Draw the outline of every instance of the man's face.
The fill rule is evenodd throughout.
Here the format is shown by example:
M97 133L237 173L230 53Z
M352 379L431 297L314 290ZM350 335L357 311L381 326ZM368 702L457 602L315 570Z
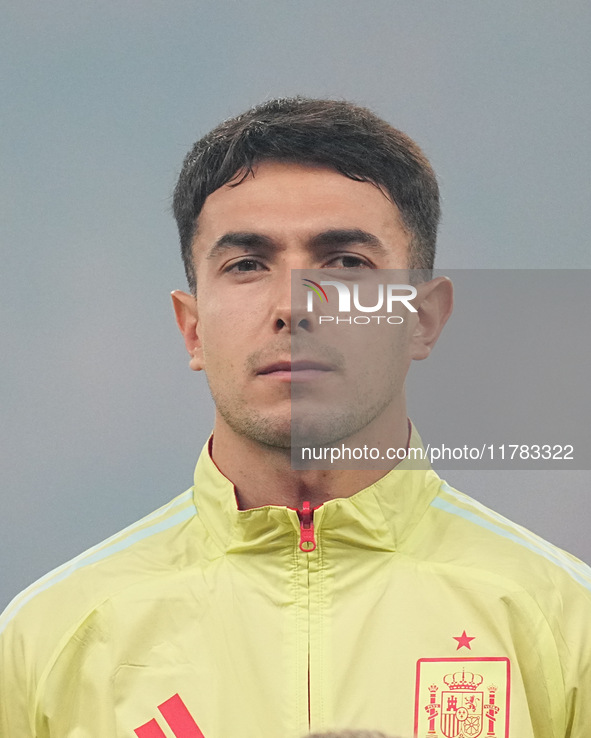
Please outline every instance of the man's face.
M303 311L293 312L291 300L291 269L331 269L324 279L343 279L351 269L406 269L410 236L403 227L397 207L372 183L354 181L326 167L275 162L262 163L238 186L225 185L207 198L199 217L193 248L197 285L194 341L189 341L193 369L204 368L217 409L216 430L222 422L238 433L260 443L278 447L290 447L292 416L310 427L297 428L299 436L309 434L318 442L328 442L349 436L404 399L404 380L412 355L408 327L396 326L396 339L378 351L374 331L364 333L375 344L347 350L341 333L321 326Z

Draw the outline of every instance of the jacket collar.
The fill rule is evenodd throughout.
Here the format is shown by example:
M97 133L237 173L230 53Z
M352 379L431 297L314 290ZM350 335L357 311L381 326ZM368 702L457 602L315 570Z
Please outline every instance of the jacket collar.
M421 463L406 459L372 485L347 498L335 498L315 509L313 518L316 540L320 546L332 545L337 546L348 545L364 548L392 551L398 550L415 527L438 492L441 480L426 461ZM300 520L296 510L282 506L271 505L245 510L238 509L234 485L220 471L211 458L209 440L203 448L195 469L193 495L198 514L217 550L230 553L281 550L297 548L300 534ZM421 440L413 425L409 444L409 448L422 448Z

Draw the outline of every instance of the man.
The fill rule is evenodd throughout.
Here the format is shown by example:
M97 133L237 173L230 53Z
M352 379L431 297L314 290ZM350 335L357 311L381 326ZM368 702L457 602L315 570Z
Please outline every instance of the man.
M451 311L451 286L447 279L408 279L414 297L394 338L385 342L386 368L354 357L290 298L292 270L329 270L341 280L382 270L431 270L440 205L434 172L415 143L367 111L342 101L274 100L226 122L199 141L186 158L173 201L191 293L173 292L174 307L194 371L205 370L216 406L214 432L198 460L193 487L160 510L40 580L11 604L0 622L2 678L0 732L10 738L101 736L244 738L259 736L294 738L315 731L368 728L403 736L584 738L591 724L591 576L586 566L450 488L429 468L416 468L406 459L392 469L292 469L290 452L295 415L302 435L325 445L366 439L398 449L420 448L420 440L406 418L404 380L412 359L426 359Z

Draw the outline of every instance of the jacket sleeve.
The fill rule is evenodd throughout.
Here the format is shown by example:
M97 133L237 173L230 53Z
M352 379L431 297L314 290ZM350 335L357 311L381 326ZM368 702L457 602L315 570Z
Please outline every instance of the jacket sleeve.
M34 726L34 681L27 668L26 645L24 638L19 632L14 621L6 623L6 617L1 617L0 622L0 649L0 737L5 738L38 738Z
M567 676L567 714L568 718L566 738L588 738L590 734L591 718L591 648L589 644L589 636L586 635L587 644L579 644L579 647L583 646L578 655L581 657L577 659L577 668ZM591 615L587 623L587 632L591 632Z
M561 607L560 617L554 625L554 633L561 657L565 690L566 714L567 720L565 738L588 738L590 734L591 718L591 571L583 563L570 556L576 567L577 581L570 580L568 587L561 587Z

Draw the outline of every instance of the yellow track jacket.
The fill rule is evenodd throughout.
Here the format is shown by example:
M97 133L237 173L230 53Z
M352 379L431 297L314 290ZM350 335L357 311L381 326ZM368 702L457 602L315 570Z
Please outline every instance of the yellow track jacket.
M314 510L272 506L238 511L233 486L214 465L206 447L198 460L193 487L156 512L47 575L15 599L0 620L0 735L5 738L299 738L311 731L366 728L409 738L589 738L591 734L591 574L586 565L449 487L430 469L410 470L406 461L374 484L347 499L334 499Z

